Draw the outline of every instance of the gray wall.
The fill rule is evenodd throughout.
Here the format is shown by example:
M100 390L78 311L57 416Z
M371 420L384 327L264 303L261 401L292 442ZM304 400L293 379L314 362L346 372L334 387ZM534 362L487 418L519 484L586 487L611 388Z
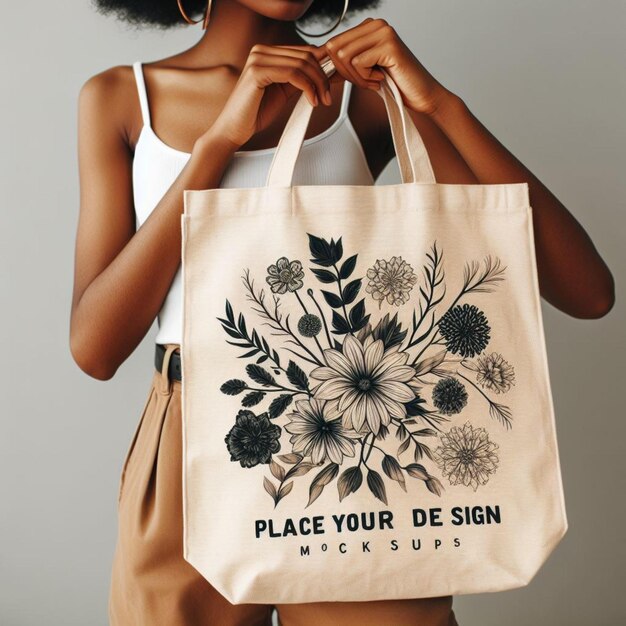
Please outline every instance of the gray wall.
M109 574L116 529L116 493L120 467L151 378L155 327L113 380L104 383L89 378L74 365L68 349L68 325L78 204L76 149L76 102L80 85L91 75L113 65L165 57L194 43L199 31L193 28L168 33L132 31L95 13L86 0L67 6L41 0L24 5L14 2L2 9L2 135L0 174L2 181L2 296L3 358L0 362L3 390L0 471L1 491L0 624L65 626L105 624ZM590 233L621 285L625 263L626 77L624 72L626 11L623 1L543 0L389 0L379 14L388 19L429 70L466 101L478 118L517 156L551 188ZM626 422L623 409L624 305L619 292L617 305L605 319L587 322L571 318L542 302L570 526L567 536L529 587L509 592L456 598L456 608L461 626L528 626L615 626L626 621L622 592L625 555L623 533ZM395 160L384 173L383 184L398 181Z

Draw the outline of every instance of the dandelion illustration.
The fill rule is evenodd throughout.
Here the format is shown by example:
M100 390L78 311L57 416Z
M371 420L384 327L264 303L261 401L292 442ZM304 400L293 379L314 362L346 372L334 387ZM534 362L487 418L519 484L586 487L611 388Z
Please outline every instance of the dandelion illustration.
M439 322L439 330L445 341L448 349L453 353L460 354L465 357L472 357L484 350L488 344L490 337L490 327L484 313L474 305L465 304L455 306L446 312Z
M324 351L325 366L314 369L310 374L312 378L323 381L316 390L314 394L316 398L331 401L328 408L332 410L336 409L341 413L344 427L360 432L365 424L375 435L379 432L381 425L388 425L392 417L403 418L406 413L404 404L415 399L415 393L407 383L415 376L415 369L406 364L409 354L398 350L398 345L386 349L382 339L375 340L368 334L363 343L353 335L347 334L341 350L329 349Z
M322 324L320 318L314 314L307 313L300 318L297 325L299 333L303 336L309 338L315 337L322 331Z
M280 450L279 440L281 433L281 427L271 422L267 413L256 415L250 410L240 410L237 415L235 424L224 438L231 456L230 461L239 461L242 467L249 468L261 464L270 462L272 454Z
M479 485L485 485L498 466L499 458L495 451L500 447L491 441L485 428L475 428L467 421L462 427L453 427L440 438L441 445L433 451L434 459L451 485L458 485L471 486L475 492Z
M274 265L270 265L267 269L268 275L265 279L274 293L284 294L288 291L293 292L301 288L303 284L304 273L301 261L290 261L285 257L280 257Z
M453 377L445 377L438 381L433 389L432 396L434 406L441 412L447 415L457 414L467 405L468 395L464 385Z
M393 256L390 260L377 260L373 267L367 271L368 284L365 290L370 293L373 299L379 302L379 308L385 299L389 304L397 306L403 305L408 301L410 292L418 279L411 266L400 257Z
M319 464L328 459L333 463L342 464L344 456L353 457L355 453L354 440L359 438L359 434L354 431L346 429L342 424L340 415L336 410L333 414L326 406L325 402L312 398L313 399L296 401L296 411L286 415L290 420L284 427L287 432L291 433L290 441L293 445L293 451L306 456L310 455L313 463Z
M497 393L506 393L515 382L515 376L514 369L497 351L490 354L479 357L475 365L467 366L477 372L477 381L481 386Z

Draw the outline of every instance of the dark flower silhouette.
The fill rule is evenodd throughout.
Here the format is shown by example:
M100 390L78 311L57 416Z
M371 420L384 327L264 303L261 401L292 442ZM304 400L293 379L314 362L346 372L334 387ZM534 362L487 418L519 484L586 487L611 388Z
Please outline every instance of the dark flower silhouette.
M302 336L310 338L317 336L322 331L322 324L320 318L316 315L308 313L300 318L298 322L298 331Z
M433 403L438 410L447 415L451 415L459 413L466 405L468 400L468 395L464 385L453 377L446 377L438 381L434 388L432 393Z
M489 342L491 329L483 312L474 305L464 304L455 306L446 312L439 322L439 330L445 341L447 347L452 353L459 354L465 357L473 357L484 350Z
M271 422L267 412L257 415L248 410L240 410L237 415L235 424L224 438L231 456L230 461L239 461L242 467L250 468L263 463L269 463L272 455L280 450L279 440L281 433L281 427Z

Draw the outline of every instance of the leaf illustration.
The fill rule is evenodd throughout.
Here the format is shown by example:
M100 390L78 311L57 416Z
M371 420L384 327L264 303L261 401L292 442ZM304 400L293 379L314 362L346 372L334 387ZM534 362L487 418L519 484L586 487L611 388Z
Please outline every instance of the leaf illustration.
M272 459L269 464L270 470L274 477L280 481L284 480L285 476L285 472L284 468L277 463L277 462Z
M262 401L266 394L261 391L253 391L253 392L246 394L242 400L242 406L247 407L252 407L258 405Z
M383 424L381 424L375 438L377 440L384 440L387 436L389 433L389 429L387 425Z
M407 465L405 469L410 476L426 481L429 480L430 476L427 471L421 464L414 463Z
M270 418L275 418L281 415L287 408L292 402L293 398L293 394L281 394L274 399L271 403L268 410Z
M351 326L352 326L351 331L354 332L358 331L366 325L371 315L365 315L365 299L361 299L351 310L349 314Z
M337 278L336 278L335 274L327 270L321 269L311 268L311 270L316 277L320 280L320 282L329 284L336 282Z
M362 319L365 313L365 300L361 299L352 309L349 314L351 323L355 325Z
M341 258L342 250L337 248L337 245L332 239L330 243L323 239L310 234L308 234L309 240L309 245L312 257L311 262L326 267L332 266Z
M307 392L309 385L309 381L307 376L303 370L293 361L289 361L289 364L286 372L289 382L299 389Z
M386 504L388 504L387 499L386 492L383 480L379 473L374 470L370 469L367 474L367 483L370 490L377 498Z
M288 478L297 477L304 475L314 468L319 466L313 463L303 462L295 465L287 471L285 478L288 479Z
M397 456L399 456L408 449L409 445L410 445L411 439L407 438L399 447L397 451Z
M433 460L432 452L428 446L420 443L420 442L414 440L415 446L414 455L414 459L419 462L426 455L429 459Z
M382 462L382 468L385 474L390 478L398 482L402 488L406 491L406 485L402 469L396 458L390 455L385 455Z
M225 341L230 345L248 350L249 351L237 358L247 358L259 355L257 359L257 364L262 362L269 358L273 360L277 367L281 368L279 357L274 349L270 354L270 349L266 340L260 337L254 329L251 336L248 335L246 324L242 314L239 315L238 323L235 322L234 312L232 306L228 300L226 300L225 308L226 314L226 318L217 317L225 333L238 341Z
M247 330L245 321L244 317L242 313L239 314L238 323L238 327L240 331L243 336L247 336Z
M228 319L232 324L234 327L235 323L234 318L234 314L232 306L228 300L226 300L225 308L226 310L226 314Z
M440 496L444 490L442 485L437 478L431 476L425 483L429 491L438 496Z
M310 486L309 493L309 500L306 506L308 506L317 499L322 492L325 486L329 484L336 477L339 470L339 465L335 463L330 463L315 476Z
M447 351L446 347L436 354L420 361L415 365L416 374L419 376L424 375L430 372L441 364L445 358Z
M417 416L428 415L430 411L427 410L425 406L425 400L419 396L417 396L408 403L405 403L404 406L406 410L407 415L413 417Z
M345 304L351 304L356 298L359 292L362 283L361 279L357 279L347 284L344 288L342 293L342 297Z
M324 298L329 305L333 308L341 308L343 304L342 299L338 296L328 291L322 290L321 292Z
M277 386L277 383L274 377L267 370L260 366L256 364L248 364L246 367L246 371L252 380L264 386Z
M332 332L335 334L346 334L351 331L351 327L342 315L340 315L337 311L333 311L332 320L332 325L334 329Z
M407 437L409 436L409 432L407 428L405 427L403 423L399 423L396 432L396 436L399 440L403 440Z
M264 487L267 493L275 500L276 500L277 494L275 485L266 477L264 477L263 482Z
M278 458L285 463L292 464L298 463L302 458L303 457L299 454L295 453L290 453L286 454L278 455Z
M346 469L341 475L338 480L338 489L340 502L349 494L357 491L360 487L362 483L362 472L359 466L355 466Z
M335 243L333 239L331 239L331 249L336 263L341 259L343 255L343 251L342 238L340 237Z
M413 431L412 434L416 436L435 436L438 434L437 433L434 429L428 428L424 429L422 429L417 431Z
M244 391L248 386L246 382L242 380L238 379L231 379L222 384L220 388L221 392L227 395L237 395Z
M339 274L339 278L346 279L350 277L355 268L357 259L357 255L355 254L344 261L340 269Z
M379 322L373 330L372 333L374 340L382 340L385 347L387 349L395 345L401 344L407 334L407 330L402 330L402 326L397 320L397 313L390 320L388 312Z
M277 499L279 500L289 494L292 489L293 485L293 481L292 481L282 485L282 486L279 490Z

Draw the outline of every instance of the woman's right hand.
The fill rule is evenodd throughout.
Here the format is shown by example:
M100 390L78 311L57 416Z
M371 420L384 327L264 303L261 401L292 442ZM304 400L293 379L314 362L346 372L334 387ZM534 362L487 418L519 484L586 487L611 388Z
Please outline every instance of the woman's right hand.
M235 86L221 112L207 133L215 135L237 147L246 143L252 136L268 127L284 109L286 102L304 92L312 105L316 107L318 103L331 104L329 80L319 63L327 54L323 48L312 45L286 46L256 44L252 47L245 65ZM335 81L339 75L335 72Z

